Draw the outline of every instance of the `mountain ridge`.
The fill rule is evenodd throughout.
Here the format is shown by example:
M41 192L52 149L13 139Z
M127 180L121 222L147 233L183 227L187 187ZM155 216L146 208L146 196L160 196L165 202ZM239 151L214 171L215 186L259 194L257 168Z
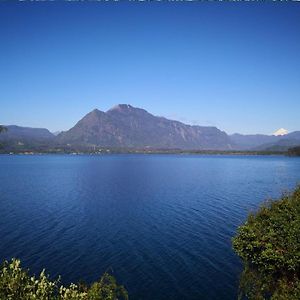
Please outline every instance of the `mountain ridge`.
M160 116L156 116L141 108L134 107L129 104L118 104L104 112L96 108L89 112L84 116L70 129L56 134L51 133L48 129L40 128L23 127L14 125L8 125L8 131L0 135L0 142L3 141L8 145L21 145L25 144L30 147L30 144L41 145L46 148L51 146L71 146L83 148L91 147L150 149L170 149L193 150L250 151L262 151L267 150L286 151L290 147L300 145L300 131L296 131L282 135L277 135L251 134L245 135L237 133L230 135L214 126L189 125L176 120L171 120Z

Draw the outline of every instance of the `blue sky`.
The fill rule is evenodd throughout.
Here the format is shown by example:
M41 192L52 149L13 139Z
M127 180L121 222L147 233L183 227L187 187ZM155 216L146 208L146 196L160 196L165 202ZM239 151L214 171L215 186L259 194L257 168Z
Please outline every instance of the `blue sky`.
M11 2L5 1L0 3L0 123L37 127L45 127L52 131L68 129L94 107L105 111L116 104L125 103L144 108L154 114L193 124L215 126L229 133L271 133L282 126L290 131L300 130L300 3L263 3L187 2L183 3L167 2L67 2Z

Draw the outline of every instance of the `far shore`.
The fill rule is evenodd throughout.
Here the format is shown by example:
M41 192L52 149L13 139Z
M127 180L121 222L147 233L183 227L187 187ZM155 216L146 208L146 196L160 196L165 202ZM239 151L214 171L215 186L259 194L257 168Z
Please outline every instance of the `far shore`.
M256 156L268 156L272 155L281 156L290 156L288 152L284 151L228 151L206 150L153 150L149 150L141 149L143 150L135 149L103 149L96 151L63 151L55 149L56 150L44 151L34 151L30 150L26 151L0 151L0 155L62 155L100 155L123 154L155 154L184 155L218 155L247 156L251 155Z

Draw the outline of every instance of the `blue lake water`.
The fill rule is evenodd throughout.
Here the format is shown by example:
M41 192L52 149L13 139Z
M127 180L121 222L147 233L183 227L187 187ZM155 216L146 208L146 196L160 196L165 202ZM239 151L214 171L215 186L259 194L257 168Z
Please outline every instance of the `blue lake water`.
M19 257L25 266L37 274L44 267L52 276L62 275L63 282L67 283L82 280L89 282L96 280L105 270L110 270L121 284L125 285L131 299L155 300L214 299L231 300L236 298L239 274L241 266L231 247L231 238L235 233L237 226L243 222L249 212L254 210L266 199L280 196L282 192L293 189L300 180L300 159L277 156L150 155L58 156L54 155L34 156L15 156L1 155L0 160L0 260Z

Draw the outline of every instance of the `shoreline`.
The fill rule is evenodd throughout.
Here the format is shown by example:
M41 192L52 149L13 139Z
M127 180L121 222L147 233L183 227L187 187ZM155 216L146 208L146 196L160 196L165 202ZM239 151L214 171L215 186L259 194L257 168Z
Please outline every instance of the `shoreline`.
M223 156L221 155L238 156L283 156L292 157L292 155L289 155L288 152L282 152L260 151L214 151L210 150L196 151L185 151L181 150L175 151L165 151L161 150L151 151L140 151L142 150L128 151L107 150L99 152L79 151L64 152L56 151L47 151L43 152L27 151L21 151L17 152L13 151L7 152L0 152L0 155L75 155L73 156L80 155L93 155L97 156L106 155L110 155L115 154L113 155L128 154L133 155L137 154L150 155L156 154L177 155L218 155Z

